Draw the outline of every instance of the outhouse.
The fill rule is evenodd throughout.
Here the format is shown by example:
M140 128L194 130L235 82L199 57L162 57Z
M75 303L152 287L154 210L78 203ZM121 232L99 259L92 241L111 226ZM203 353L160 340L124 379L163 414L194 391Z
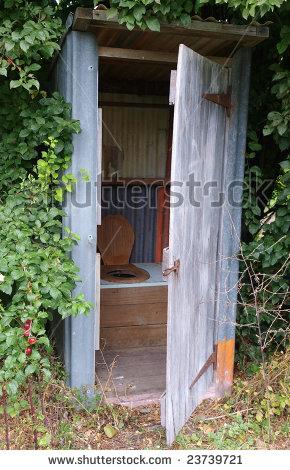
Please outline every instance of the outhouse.
M74 293L82 292L92 304L90 315L67 318L59 331L70 386L86 389L88 395L98 389L109 401L133 405L161 401L162 422L166 427L168 444L172 442L196 406L207 397L221 396L231 389L233 372L235 325L239 268L237 258L240 243L241 205L246 138L251 48L268 37L268 28L260 25L239 26L197 18L187 27L165 23L159 32L135 29L130 31L113 19L107 19L107 11L79 8L69 19L56 66L57 89L72 106L72 116L80 121L81 132L73 137L72 171L77 179L75 190L66 200L64 224L81 237L71 254L80 269L80 279Z

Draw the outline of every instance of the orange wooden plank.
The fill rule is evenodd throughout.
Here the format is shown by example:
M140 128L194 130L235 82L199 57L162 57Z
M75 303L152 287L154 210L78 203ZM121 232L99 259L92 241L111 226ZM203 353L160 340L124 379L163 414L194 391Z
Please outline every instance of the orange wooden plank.
M227 340L219 341L217 345L217 361L216 374L217 392L219 396L221 396L231 392L232 383L233 383L234 360L235 342L234 338Z

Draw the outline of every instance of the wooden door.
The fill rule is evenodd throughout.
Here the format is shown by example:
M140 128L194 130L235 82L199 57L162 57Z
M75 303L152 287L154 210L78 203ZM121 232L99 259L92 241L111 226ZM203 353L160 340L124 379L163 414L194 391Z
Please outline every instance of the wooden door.
M171 177L170 227L168 257L168 268L175 265L177 269L168 275L168 326L167 369L165 407L165 420L168 444L172 443L175 437L195 408L205 396L213 380L213 365L215 353L215 332L217 252L219 240L221 211L220 194L222 187L224 159L227 137L227 112L226 108L205 98L206 93L210 99L215 99L212 94L227 94L229 85L228 70L181 45L179 51L175 89L174 98L174 120Z

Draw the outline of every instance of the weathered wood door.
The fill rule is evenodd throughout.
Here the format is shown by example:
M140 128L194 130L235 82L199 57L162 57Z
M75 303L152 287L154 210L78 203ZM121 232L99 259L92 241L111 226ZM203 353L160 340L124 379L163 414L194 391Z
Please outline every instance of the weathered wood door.
M172 155L171 182L170 231L168 257L168 267L176 265L177 269L168 275L168 325L167 370L165 405L165 415L168 445L172 443L176 435L192 412L205 396L213 380L213 364L215 341L216 292L218 249L221 213L221 197L225 151L227 143L227 124L228 120L226 108L205 98L203 94L227 94L229 85L229 73L227 69L201 56L181 44L179 51L174 101L174 121Z

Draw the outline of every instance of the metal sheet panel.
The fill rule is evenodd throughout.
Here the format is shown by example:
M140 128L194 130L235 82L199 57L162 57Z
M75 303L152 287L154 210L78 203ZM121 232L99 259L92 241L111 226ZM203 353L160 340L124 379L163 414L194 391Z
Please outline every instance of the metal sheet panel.
M93 34L73 31L68 33L58 58L57 71L57 88L67 101L72 104L72 117L80 121L81 133L73 136L73 151L71 168L69 169L78 179L75 190L72 195L68 195L64 209L67 214L63 224L80 236L80 240L72 251L71 257L79 267L81 280L73 291L74 296L82 292L88 301L92 302L93 308L88 316L71 317L65 320L64 327L64 352L65 366L69 376L69 385L73 387L86 387L87 393L91 394L95 381L94 334L96 307L96 221L97 215L96 196L98 133L98 105L97 101L98 71L97 44ZM80 176L84 168L90 176L90 182L86 183Z
M104 177L108 177L117 170L120 177L164 177L165 173L167 150L167 141L169 117L169 110L161 108L150 108L111 106L103 106L103 161ZM164 104L164 98L155 96L146 96L146 97L131 95L102 93L99 99L112 102L149 103L154 104L159 103Z
M157 214L156 201L156 197L157 191L156 187L143 186L138 188L137 200L132 186L123 187L109 186L105 186L102 191L103 195L103 201L102 218L110 214L118 214L123 216L129 221L133 228L135 233L135 241L130 261L134 263L146 262L149 263L155 261L156 218Z

